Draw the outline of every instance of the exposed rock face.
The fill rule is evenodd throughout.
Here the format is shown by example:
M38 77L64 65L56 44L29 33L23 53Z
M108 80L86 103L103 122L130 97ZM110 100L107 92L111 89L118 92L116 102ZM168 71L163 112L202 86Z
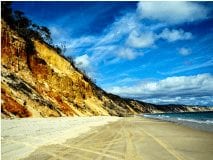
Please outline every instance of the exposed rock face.
M117 96L106 93L90 81L85 75L80 72L69 62L58 54L55 50L44 43L38 41L34 41L35 51L31 52L27 51L27 43L15 32L8 27L4 21L2 21L2 26L1 30L2 38L1 47L2 45L1 66L1 89L2 117L29 117L72 116L108 115L112 115L123 116L127 114L136 114L146 112L160 112L165 111L165 108L158 108L158 106L128 99L123 99ZM175 107L179 111L188 111L187 107ZM195 109L191 108L189 109L193 111Z

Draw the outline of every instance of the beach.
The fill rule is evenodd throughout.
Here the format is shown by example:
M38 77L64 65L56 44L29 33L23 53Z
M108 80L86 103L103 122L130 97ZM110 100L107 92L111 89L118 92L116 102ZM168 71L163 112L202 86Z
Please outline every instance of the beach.
M67 129L67 137L60 139L64 135L58 136L59 131L52 133L54 129L51 130L51 133L56 135L52 136L45 135L47 136L39 135L29 135L38 139L34 141L45 141L45 139L49 139L49 141L40 145L29 152L30 145L38 143L29 140L29 138L25 138L24 134L27 135L27 133L22 133L18 132L23 139L16 139L20 145L26 144L25 149L20 150L17 144L13 146L18 148L14 148L10 141L7 145L6 140L13 139L18 135L7 135L4 131L4 126L3 124L2 159L12 159L21 153L27 152L27 154L22 154L22 158L26 160L53 160L60 159L64 160L75 159L98 159L109 160L113 159L120 160L157 160L199 160L203 159L208 160L212 159L213 153L213 133L198 130L190 128L174 123L140 117L127 117L123 118L111 117L106 116L97 118L91 117L85 118L84 123L80 124L81 128L75 129L75 132L80 132L79 134L73 133L74 129L71 129L69 135L68 133L69 127L72 128L73 122L68 122L66 127ZM84 129L84 126L88 126L88 120L92 121L90 127L85 132L79 130ZM46 131L45 127L40 127L40 132ZM64 123L66 119L61 119L60 124ZM74 118L80 122L82 118ZM104 123L99 122L104 120ZM22 130L27 130L26 127Z
M110 122L116 121L120 119L119 117L101 116L96 116L92 117L68 117L46 118L31 118L9 119L1 119L1 153L2 159L7 160L15 160L23 158L27 156L38 148L45 145L56 144L60 144L64 143L68 139L77 137L82 134L90 131L92 127L104 125Z

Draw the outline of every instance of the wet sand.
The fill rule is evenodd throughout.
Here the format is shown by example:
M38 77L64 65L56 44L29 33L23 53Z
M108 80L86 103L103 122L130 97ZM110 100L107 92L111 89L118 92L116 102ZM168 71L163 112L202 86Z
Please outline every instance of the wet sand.
M166 122L138 117L130 117L128 118L123 118L120 120L103 126L95 127L87 133L82 134L76 138L70 139L61 144L49 145L41 147L24 159L27 160L114 160L112 159L119 160L211 160L213 156L213 133L201 131L179 125L174 123Z

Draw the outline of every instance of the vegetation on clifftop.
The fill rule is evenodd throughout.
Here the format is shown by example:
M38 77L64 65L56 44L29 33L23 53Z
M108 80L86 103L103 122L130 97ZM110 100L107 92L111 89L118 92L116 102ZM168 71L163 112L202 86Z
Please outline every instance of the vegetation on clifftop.
M2 5L1 39L2 37L1 72L1 94L2 106L1 104L2 117L42 117L77 116L111 115L120 116L124 116L143 113L178 111L194 111L200 108L189 108L186 106L175 106L175 108L164 106L159 106L117 96L106 92L96 85L85 73L77 68L74 63L72 57L66 57L60 52L53 46L50 32L48 28L35 24L25 16L23 12L19 11L12 11L11 6L11 2L3 2ZM65 48L62 47L62 53Z
M12 2L2 2L1 11L2 18L10 27L12 29L17 32L19 36L23 38L26 42L26 53L31 54L33 54L35 49L34 44L32 40L37 40L41 42L42 43L44 43L51 48L53 48L58 54L69 62L71 63L71 65L83 75L85 80L94 83L94 82L86 73L75 66L73 59L71 56L66 57L64 54L66 50L66 48L65 44L62 44L60 48L59 46L53 44L52 38L50 30L46 27L44 26L40 26L37 24L33 23L30 19L25 16L24 12L17 10L13 11L11 7Z
M17 10L13 11L11 7L12 2L2 2L1 11L2 19L9 25L11 29L15 30L19 35L21 37L27 42L26 49L26 50L28 54L32 54L34 51L34 46L32 40L38 40L43 43L45 43L49 46L53 48L60 54L62 54L62 52L65 48L65 46L64 45L61 49L59 46L55 45L53 45L52 40L51 34L50 30L46 27L45 26L41 26L32 22L32 20L31 20L25 16L24 12Z

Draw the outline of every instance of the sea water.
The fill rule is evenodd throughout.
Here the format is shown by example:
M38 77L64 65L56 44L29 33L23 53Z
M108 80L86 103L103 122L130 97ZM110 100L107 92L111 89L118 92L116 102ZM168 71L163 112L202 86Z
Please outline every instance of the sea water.
M213 132L213 112L212 111L208 112L193 112L175 113L165 113L147 114L142 115L145 117L151 118L164 120L179 123L177 124L182 124L190 127L202 130Z

